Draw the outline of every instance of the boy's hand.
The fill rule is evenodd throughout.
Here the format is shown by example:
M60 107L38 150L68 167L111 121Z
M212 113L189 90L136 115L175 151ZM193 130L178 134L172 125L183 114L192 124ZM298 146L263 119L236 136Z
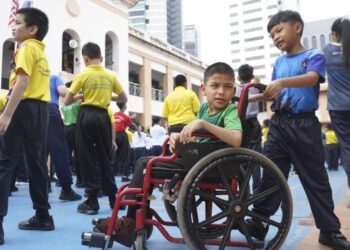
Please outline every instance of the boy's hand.
M185 143L186 143L190 142L192 137L192 133L202 128L203 120L199 119L195 120L190 123L183 128L180 134L180 142Z
M179 135L181 134L177 133L171 133L169 137L169 148L170 152L174 152L175 149L175 145L176 141L180 140L179 139Z
M266 89L263 94L266 99L270 100L275 99L280 92L283 88L283 86L281 82L277 80L276 80L267 85Z
M4 133L6 132L10 122L11 122L11 117L6 116L3 114L1 114L0 117L0 135L6 134Z

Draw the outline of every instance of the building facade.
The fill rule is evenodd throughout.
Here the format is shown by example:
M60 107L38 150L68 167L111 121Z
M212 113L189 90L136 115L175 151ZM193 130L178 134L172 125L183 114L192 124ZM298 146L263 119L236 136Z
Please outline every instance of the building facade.
M198 33L196 28L195 25L186 25L185 27L184 25L183 40L183 49L188 53L194 56L198 57L199 55L198 37Z
M298 10L298 0L229 0L230 30L230 38L231 50L230 48L231 62L234 69L237 70L239 66L246 63L253 66L255 75L260 78L262 82L267 82L271 79L272 67L275 60L281 53L274 45L266 30L267 24L271 16L277 13L279 10L290 9Z
M182 0L139 0L137 5L129 10L130 18L130 25L135 28L150 35L151 36L159 39L164 42L166 42L178 48L182 48Z
M60 75L66 81L70 80L85 67L81 55L81 48L85 43L90 41L99 44L104 58L103 65L118 77L129 97L128 106L128 112L135 116L147 127L151 126L152 116L161 116L163 99L173 88L173 77L177 74L184 74L189 78L189 87L198 92L205 66L196 58L175 47L148 36L137 30L129 28L128 8L135 5L136 0L62 0L58 1L36 0L33 7L41 9L48 15L50 23L49 31L44 41L49 62L51 73ZM1 15L0 20L0 29L4 32L0 33L0 51L2 58L0 65L2 80L1 84L2 88L8 88L9 68L11 58L15 47L10 28L7 27L8 15ZM1 9L11 11L11 0L0 2Z

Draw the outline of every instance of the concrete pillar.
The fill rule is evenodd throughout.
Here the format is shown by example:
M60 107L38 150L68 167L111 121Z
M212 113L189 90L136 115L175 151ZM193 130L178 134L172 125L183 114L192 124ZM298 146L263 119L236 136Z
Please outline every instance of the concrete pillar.
M144 113L141 122L145 127L150 127L152 124L152 94L152 76L151 63L148 59L144 58L144 62L142 66L141 68L140 66L140 81L142 86L142 90L144 102Z
M167 67L166 74L164 78L165 83L164 87L165 95L166 96L173 91L174 84L173 81L174 77L173 76L173 72L172 67L171 69L168 65Z

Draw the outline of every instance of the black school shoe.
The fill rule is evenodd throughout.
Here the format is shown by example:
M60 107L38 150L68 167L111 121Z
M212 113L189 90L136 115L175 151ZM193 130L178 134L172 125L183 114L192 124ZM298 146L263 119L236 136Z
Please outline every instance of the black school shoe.
M0 245L3 245L4 243L4 232L2 223L0 223Z
M53 218L52 216L49 216L45 219L38 218L37 216L34 216L32 217L26 221L23 221L19 223L18 227L22 230L30 230L47 231L51 231L55 229Z
M74 201L81 200L82 198L82 196L78 194L73 190L72 189L67 191L62 190L60 194L59 199L63 201Z
M84 201L83 203L79 204L77 208L77 212L90 215L94 215L98 214L98 212L99 208L97 207L93 207L88 204L88 200Z
M246 226L251 236L259 240L264 241L265 238L269 228L269 226L263 226L265 225L261 222L257 220L251 219L247 219L246 222ZM244 233L239 227L239 231L244 235Z
M333 232L321 231L319 235L319 243L327 246L333 249L334 250L349 250L350 248L350 243L343 234L339 231Z

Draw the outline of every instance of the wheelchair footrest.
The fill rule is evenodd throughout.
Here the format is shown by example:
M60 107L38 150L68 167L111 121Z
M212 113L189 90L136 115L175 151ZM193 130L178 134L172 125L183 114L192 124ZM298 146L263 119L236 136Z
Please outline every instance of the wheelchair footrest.
M105 234L104 233L96 232L83 232L81 236L82 240L82 245L88 246L90 247L103 248L104 250L106 243L107 239ZM111 238L108 244L108 248L111 248L113 244L113 240Z

